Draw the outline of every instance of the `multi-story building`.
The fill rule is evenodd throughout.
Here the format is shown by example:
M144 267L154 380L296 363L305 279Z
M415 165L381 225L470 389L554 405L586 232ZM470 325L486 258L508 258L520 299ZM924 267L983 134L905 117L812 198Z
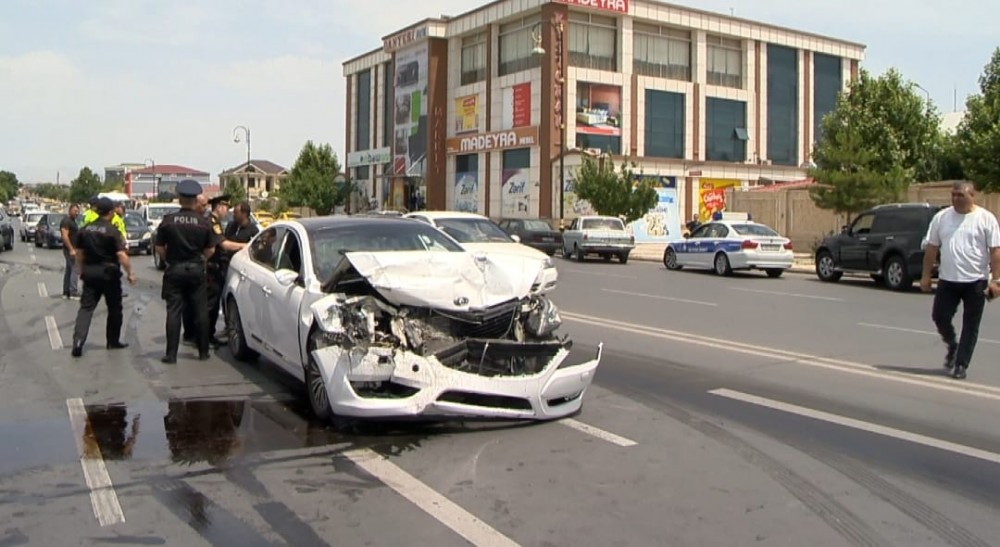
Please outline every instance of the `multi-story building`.
M131 170L132 180L131 193L132 197L141 197L150 198L155 197L159 194L170 194L176 196L176 184L182 180L191 179L198 181L204 188L210 184L210 173L180 165L160 164L151 166Z
M865 46L843 40L650 0L499 0L458 16L426 19L384 38L382 47L345 62L347 166L351 174L384 208L468 209L493 217L569 218L585 212L589 205L575 198L573 177L585 154L610 154L617 161L634 161L642 175L656 177L661 204L635 227L650 239L677 235L682 218L723 208L725 188L804 179L823 116L833 108L838 95L857 74Z
M255 200L266 196L280 189L281 183L288 177L289 171L284 167L268 160L253 160L249 163L245 162L237 166L226 170L218 175L220 187L225 188L227 179L234 178L240 181L247 193L248 197Z

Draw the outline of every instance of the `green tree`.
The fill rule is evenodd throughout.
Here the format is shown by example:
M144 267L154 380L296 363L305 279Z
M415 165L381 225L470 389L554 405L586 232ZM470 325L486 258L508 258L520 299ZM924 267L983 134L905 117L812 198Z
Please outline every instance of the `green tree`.
M624 218L626 223L631 223L646 214L657 202L657 194L651 181L636 176L633 170L635 165L624 162L616 169L613 159L609 155L599 158L585 157L582 165L578 170L576 178L576 193L579 198L588 201L599 214Z
M1000 191L1000 48L996 48L980 79L980 93L969 97L966 103L966 115L958 130L957 134L962 166L969 179L976 183L979 189L985 191Z
M279 193L280 197L293 207L310 207L319 215L328 215L338 206L343 204L348 194L335 184L335 179L340 173L341 167L335 153L329 144L316 145L310 139L303 147L291 171L287 180L283 182Z
M821 134L811 157L816 167L810 170L810 176L820 184L810 192L814 202L820 207L851 215L873 205L903 199L910 181L921 182L940 179L944 141L940 131L940 117L934 107L916 93L914 84L905 81L894 68L875 78L862 69L857 80L838 100L835 109L824 117L821 123Z
M101 191L104 192L120 192L124 190L125 181L123 176L116 175L106 178L102 184Z
M5 203L17 196L18 191L21 186L15 174L8 171L0 171L0 202Z
M247 200L247 194L246 189L238 177L230 175L225 178L223 185L222 194L229 196L230 202L234 205L243 202Z
M100 177L96 174L88 167L83 167L76 178L71 182L69 190L69 197L71 202L76 203L83 203L87 201L92 197L98 194L102 191L102 183Z
M44 198L60 201L68 201L69 197L69 187L63 185L59 185L51 183L41 183L36 186L34 190L37 195Z

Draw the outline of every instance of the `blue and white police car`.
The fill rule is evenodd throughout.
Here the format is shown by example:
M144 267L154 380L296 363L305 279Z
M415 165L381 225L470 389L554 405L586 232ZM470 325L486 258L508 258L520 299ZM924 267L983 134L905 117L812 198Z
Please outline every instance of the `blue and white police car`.
M703 269L711 269L721 276L729 275L735 270L763 270L769 277L777 278L793 265L794 257L791 241L765 225L746 220L725 219L710 222L699 226L683 240L669 243L664 251L663 262L668 270L680 270L685 267Z

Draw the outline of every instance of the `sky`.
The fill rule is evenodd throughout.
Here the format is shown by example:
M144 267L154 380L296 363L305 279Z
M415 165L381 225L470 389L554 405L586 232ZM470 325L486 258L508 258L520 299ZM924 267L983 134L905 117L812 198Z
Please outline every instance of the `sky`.
M339 156L343 156L345 112L343 61L381 46L381 38L423 18L462 13L488 0L422 0L418 2L375 0L0 0L0 169L14 172L23 183L69 181L86 165L103 175L103 166L150 159L159 164L178 164L216 174L246 160L245 143L233 143L233 130L238 124L251 128L252 155L290 168L306 140L331 144ZM956 91L960 110L967 95L978 91L978 78L1000 39L992 13L996 0L966 0L954 3L931 0L842 0L836 3L807 0L675 0L673 4L686 5L862 43L868 46L863 67L877 74L893 66L927 90L941 112L952 111Z

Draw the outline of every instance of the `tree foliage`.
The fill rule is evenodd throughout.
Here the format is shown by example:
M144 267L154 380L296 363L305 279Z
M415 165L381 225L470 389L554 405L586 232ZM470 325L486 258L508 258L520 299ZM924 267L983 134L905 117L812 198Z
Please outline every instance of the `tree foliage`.
M1000 48L996 48L980 79L980 93L969 97L966 103L966 115L957 132L958 147L962 166L969 179L975 182L980 190L989 191L1000 191Z
M121 192L124 190L125 182L124 176L116 174L113 175L106 178L102 184L101 189L102 192Z
M68 186L51 183L42 183L35 186L34 191L35 194L43 198L55 200L62 202L69 201L70 191Z
M99 176L88 167L83 167L76 178L71 182L69 190L69 197L71 202L76 203L83 203L87 201L92 197L102 192L103 185Z
M340 174L341 166L330 144L315 145L310 139L303 147L287 179L282 184L278 195L290 206L312 208L319 215L328 215L338 206L343 204L349 194L335 183L335 179Z
M891 69L883 75L874 78L864 69L847 92L841 95L834 110L825 116L821 123L821 135L811 158L816 166L809 175L820 184L810 192L814 202L820 207L851 215L873 205L903 199L910 181L921 182L940 179L942 151L946 143L940 131L940 118L934 107L917 94L912 83L906 82L896 70Z
M579 198L588 201L598 214L625 218L625 223L630 223L640 218L656 205L658 197L651 180L647 180L636 176L633 170L634 166L624 161L617 169L610 155L597 159L586 156L576 175L576 193Z
M247 200L247 194L246 189L238 177L230 175L223 180L222 194L229 196L230 202L234 205L243 202Z
M17 196L18 191L21 186L15 174L9 171L0 171L0 202L5 203Z

